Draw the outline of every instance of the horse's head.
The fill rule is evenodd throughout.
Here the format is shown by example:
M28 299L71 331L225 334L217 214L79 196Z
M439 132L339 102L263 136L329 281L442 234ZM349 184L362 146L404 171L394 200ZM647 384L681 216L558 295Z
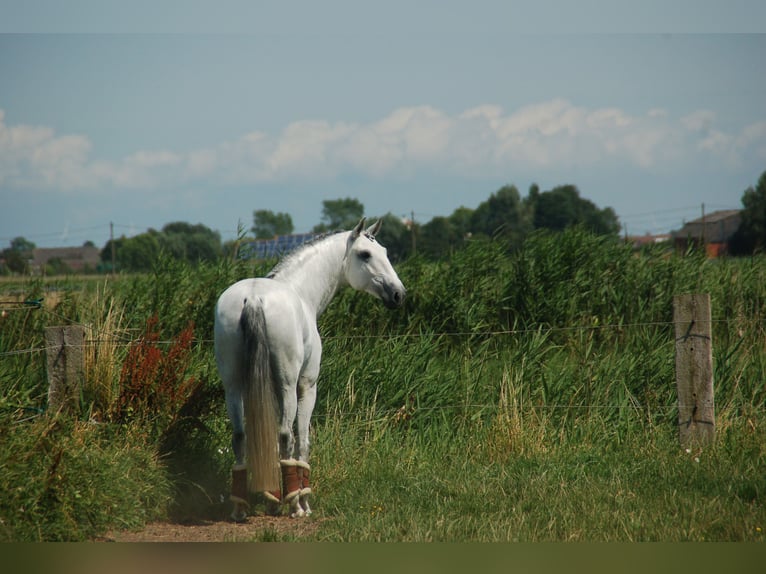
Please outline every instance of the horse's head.
M406 290L396 273L387 257L387 250L375 240L375 235L382 225L382 220L378 220L375 224L364 230L365 219L363 217L350 234L347 243L344 271L346 279L354 289L367 292L381 299L388 308L395 308L401 306L406 296Z

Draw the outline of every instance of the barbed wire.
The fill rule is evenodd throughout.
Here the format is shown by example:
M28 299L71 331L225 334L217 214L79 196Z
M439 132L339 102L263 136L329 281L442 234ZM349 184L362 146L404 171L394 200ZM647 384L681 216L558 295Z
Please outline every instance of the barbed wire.
M383 339L390 340L413 338L459 338L464 337L487 338L502 336L522 335L536 333L549 333L578 331L623 330L636 328L657 327L667 327L675 325L675 321L651 321L631 323L610 323L599 325L561 326L542 326L517 329L508 329L481 331L444 331L434 332L424 331L409 333L325 335L321 336L323 341ZM127 339L123 338L104 338L96 337L83 340L83 344L66 346L77 348L85 348L100 345L111 345L119 347L129 347L144 341L154 345L172 345L178 342L173 339L166 339L156 340L140 337ZM32 348L12 350L0 352L0 358L17 355L38 353L58 349L58 346L41 346ZM214 343L214 339L206 338L194 338L189 341L195 345L209 345ZM729 324L739 320L732 318L712 319L710 324ZM69 325L77 325L89 330L93 327L70 320ZM52 311L47 312L60 318L64 317ZM128 331L140 329L125 329Z

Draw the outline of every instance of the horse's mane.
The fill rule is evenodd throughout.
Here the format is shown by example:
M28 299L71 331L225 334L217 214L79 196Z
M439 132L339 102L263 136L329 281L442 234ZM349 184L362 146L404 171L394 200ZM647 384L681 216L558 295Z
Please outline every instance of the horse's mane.
M289 267L293 260L297 259L302 252L331 237L343 232L339 230L336 231L328 232L321 234L306 242L285 254L273 268L269 272L266 276L266 278L273 278L286 268Z

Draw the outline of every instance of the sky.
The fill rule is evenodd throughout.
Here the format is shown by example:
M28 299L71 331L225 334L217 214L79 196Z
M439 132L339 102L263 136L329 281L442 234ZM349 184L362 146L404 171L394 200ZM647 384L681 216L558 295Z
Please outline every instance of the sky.
M766 11L761 0L511 1L288 2L101 0L0 0L0 249L20 235L41 246L105 245L111 233L129 236L176 221L204 224L232 240L240 225L249 229L256 208L290 213L296 232L308 231L321 220L322 200L352 197L362 202L369 218L389 213L426 222L462 206L474 208L505 184L515 185L524 197L533 183L543 191L571 183L600 208L612 206L628 234L666 233L707 212L741 207L742 194L766 169Z

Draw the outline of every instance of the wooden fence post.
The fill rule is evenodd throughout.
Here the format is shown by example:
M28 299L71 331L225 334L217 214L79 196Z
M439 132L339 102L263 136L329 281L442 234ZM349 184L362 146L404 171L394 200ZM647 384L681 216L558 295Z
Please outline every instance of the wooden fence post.
M83 350L84 346L84 327L77 325L46 327L45 332L45 337L47 361L48 388L48 410L55 412L61 409L68 410L75 412L79 409L79 393L84 370Z
M680 432L679 437L682 448L701 447L712 443L715 437L715 417L713 383L711 309L709 293L674 296L675 352L676 381L678 392L678 420Z

